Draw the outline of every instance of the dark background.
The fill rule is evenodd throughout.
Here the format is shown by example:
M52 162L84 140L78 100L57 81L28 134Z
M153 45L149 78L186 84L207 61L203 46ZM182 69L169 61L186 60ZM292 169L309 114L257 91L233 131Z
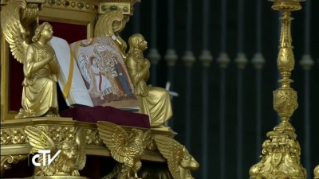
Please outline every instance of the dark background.
M192 86L185 86L185 66L181 59L185 52L186 32L186 19L187 9L185 0L175 0L175 46L179 59L174 67L175 75L172 90L178 92L180 96L174 99L174 130L179 133L177 138L181 143L185 143L185 104L185 88L192 88L192 128L191 132L192 136L192 146L190 151L198 161L202 164L201 147L203 142L207 142L209 146L209 157L205 160L209 161L209 171L205 178L220 178L219 140L220 78L220 68L216 60L221 50L220 46L221 22L221 1L210 1L209 21L209 49L215 59L209 67L209 97L209 141L201 140L202 110L202 65L198 59L202 50L202 19L203 13L201 0L193 0L193 21L192 32L193 52L197 59L192 68ZM226 70L226 96L227 106L226 112L227 116L226 125L226 178L221 179L249 178L249 168L258 161L257 156L262 152L257 150L256 140L257 135L256 126L256 80L255 76L256 71L251 61L256 51L256 1L250 1L246 0L244 17L245 21L244 32L244 52L249 60L244 71L244 90L243 99L244 137L243 176L236 176L237 165L236 160L237 153L236 144L237 110L237 66L234 61L237 54L237 0L227 1L227 53L232 61ZM277 114L273 109L272 91L277 88L278 72L276 65L279 39L279 13L271 9L273 3L263 0L262 16L262 53L266 61L262 71L262 120L263 120L261 137L266 140L266 133L271 130L278 122ZM304 148L304 135L305 131L304 118L304 84L305 73L299 63L304 53L304 31L305 9L292 13L294 19L292 27L292 33L296 64L292 77L295 82L291 85L298 93L299 107L294 114L291 121L296 130L301 147ZM312 170L319 162L319 147L317 137L319 133L318 113L316 109L319 96L315 94L319 87L314 77L319 76L318 71L317 59L319 55L318 46L319 35L318 16L315 11L319 6L319 1L312 0L301 4L311 3L311 55L315 62L314 66L310 71L310 104L311 126L311 168L308 172L308 178L313 178ZM162 57L156 68L157 70L156 85L164 87L168 78L168 70L167 63L163 58L167 50L168 26L167 3L169 1L157 1L157 47ZM141 11L140 31L151 44L151 25L152 1L143 1L138 5ZM133 25L135 21L133 17L121 36L126 40L133 32ZM193 173L195 178L203 178L201 169ZM301 158L304 164L303 152Z

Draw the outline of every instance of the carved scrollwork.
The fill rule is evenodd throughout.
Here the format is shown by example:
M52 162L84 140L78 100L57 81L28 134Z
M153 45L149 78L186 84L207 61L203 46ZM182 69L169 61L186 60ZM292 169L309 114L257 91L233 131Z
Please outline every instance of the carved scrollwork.
M130 18L130 16L129 15L125 15L120 11L112 11L104 14L100 16L95 26L94 36L96 37L107 36L112 36L112 37L115 41L120 49L122 54L121 54L124 59L126 59L126 55L127 45L125 41L121 38L119 34L125 27Z
M7 170L12 168L12 164L16 164L21 161L26 159L29 156L25 155L10 155L6 156L1 156L1 178L4 174L6 169Z

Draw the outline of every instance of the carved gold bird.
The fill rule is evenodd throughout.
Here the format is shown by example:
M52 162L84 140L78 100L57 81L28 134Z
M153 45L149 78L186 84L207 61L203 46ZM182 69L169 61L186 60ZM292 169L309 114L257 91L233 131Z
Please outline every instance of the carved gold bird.
M124 129L117 125L109 122L99 121L97 124L99 132L100 137L108 148L109 148L111 155L119 164L116 165L113 171L102 179L131 179L133 178L138 179L137 173L140 169L142 165L141 161L140 161L142 157L148 141L149 141L151 134L150 136L151 131L149 129L145 134L142 130L136 129L132 129L131 133L128 135Z
M170 172L174 179L194 179L191 174L190 170L195 170L199 168L199 163L195 160L193 156L191 156L186 148L174 139L164 136L156 135L155 137L154 135L154 140L158 149L163 156L163 157L167 159L168 167L170 171Z

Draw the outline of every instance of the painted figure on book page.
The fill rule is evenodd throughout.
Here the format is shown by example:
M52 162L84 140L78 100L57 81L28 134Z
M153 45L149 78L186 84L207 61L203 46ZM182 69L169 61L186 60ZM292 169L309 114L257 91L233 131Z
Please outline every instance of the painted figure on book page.
M122 89L125 93L125 94L129 95L133 94L131 92L130 86L128 81L128 77L127 77L123 67L118 61L116 56L113 56L111 59L112 65L113 63L114 70L117 74L118 76L119 82L121 85Z
M17 0L9 3L7 8L3 12L3 19L1 22L2 28L5 38L9 44L13 55L19 62L23 63L24 81L23 80L22 107L19 113L15 118L43 117L42 116L58 117L57 85L56 83L58 79L59 67L53 48L47 43L52 39L53 35L52 26L46 22L38 26L32 39L33 43L29 45L24 37L25 30L20 21L20 10L25 8L27 6L25 1Z
M103 96L107 95L111 93L112 93L112 86L110 82L106 77L106 75L103 67L95 56L91 56L90 59L91 64L90 69L92 80L92 82L90 88L91 91L94 91L100 94L101 98L102 100L103 98Z
M97 57L93 55L89 57L82 53L78 58L78 63L83 77L89 84L89 92L97 95L103 100L105 96L111 93L112 93L112 86L110 82L106 76L104 69L100 63Z
M157 87L147 86L146 82L149 76L150 61L144 58L143 51L147 49L147 43L144 38L141 34L134 34L129 39L129 44L130 48L127 55L126 64L133 84L135 89L135 94L139 97L140 105L140 112L149 115L151 122L151 127L158 127L165 128L164 123L171 118L173 114L172 111L169 92L162 88Z
M138 101L135 95L133 95L133 85L132 85L126 68L125 67L125 63L118 48L113 40L109 37L99 37L97 38L89 39L76 42L70 45L72 50L75 54L78 68L83 78L94 106L105 106L110 105L121 108L130 107L134 108L138 107Z

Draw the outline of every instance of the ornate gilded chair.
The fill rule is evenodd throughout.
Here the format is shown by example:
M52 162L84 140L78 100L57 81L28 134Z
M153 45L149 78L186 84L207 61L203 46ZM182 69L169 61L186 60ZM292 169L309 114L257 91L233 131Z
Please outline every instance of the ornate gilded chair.
M83 170L79 169L80 175L89 178L97 179L111 172L116 163L110 151L112 145L105 147L109 141L103 141L99 135L98 124L87 121L76 121L69 118L37 118L15 119L21 105L22 82L24 78L23 69L23 65L16 61L9 49L9 45L1 30L1 177L11 177L18 178L32 177L41 170L43 170L30 164L29 157L33 155L30 144L36 140L44 139L52 145L74 145L67 142L70 137L77 142L81 137L77 138L78 130L83 133L86 158L86 164ZM54 36L60 37L71 43L80 40L97 36L107 36L116 35L119 46L125 55L126 43L117 35L125 26L133 12L133 6L138 0L23 0L19 1L26 3L22 13L29 13L30 16L22 16L23 25L31 32L42 22L46 21L52 25L54 32ZM143 165L139 172L140 177L147 179L148 178L179 178L192 177L188 169L182 169L191 164L190 168L198 168L197 162L188 154L187 149L171 138L176 134L171 130L161 131L150 129L152 134L146 142L146 149L141 157ZM126 127L114 124L101 122L101 128L106 127L105 134L109 131L123 130L131 133L132 128L137 131L148 131L149 129L138 127L144 127L134 123L134 127L127 125ZM1 11L3 12L11 1L5 0L1 0ZM112 17L108 17L108 13L116 12L123 14L121 19L119 16ZM64 101L60 91L59 106L63 108ZM168 147L169 151L160 152L159 146L164 147ZM38 132L43 134L36 139L31 138ZM176 169L177 173L169 173L167 161L170 169ZM7 17L1 12L1 21L6 20ZM55 175L46 173L45 176L54 178ZM76 172L71 175L76 179ZM113 26L121 26L121 28L113 28ZM55 178L61 178L68 178L60 176ZM170 144L172 146L164 146ZM77 147L81 148L81 144Z

